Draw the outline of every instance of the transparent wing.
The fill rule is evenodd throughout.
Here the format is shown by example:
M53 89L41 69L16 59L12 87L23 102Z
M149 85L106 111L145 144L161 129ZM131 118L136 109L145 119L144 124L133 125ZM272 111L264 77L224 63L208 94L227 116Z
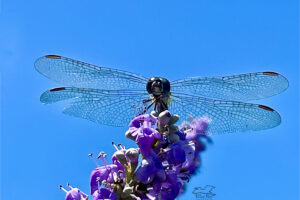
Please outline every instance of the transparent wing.
M203 96L208 98L212 98L225 100L244 101L255 100L264 98L272 96L277 94L285 90L288 86L288 80L280 74L273 72L260 72L256 73L252 73L229 76L217 77L194 77L175 81L171 82L171 90L174 92L181 92Z
M213 134L228 133L232 132L255 131L267 129L277 126L281 123L281 118L279 114L274 110L266 106L255 104L246 103L234 101L228 101L214 100L191 95L177 93L173 93L171 102L169 106L169 110L173 113L179 114L181 121L186 120L190 116L194 118L206 116L212 120L210 124L210 132Z
M102 124L113 126L128 126L128 125L132 118L136 116L137 108L141 104L142 100L150 98L148 94L143 91L123 91L119 90L113 91L94 89L86 89L70 87L61 87L52 89L45 92L41 95L41 102L48 104L53 103L60 101L67 100L68 107L64 108L63 113L73 116L83 118L97 123Z
M131 73L125 71L107 68L97 66L89 64L83 62L60 56L50 55L41 57L36 60L35 65L36 70L48 78L65 85L74 87L85 88L91 88L108 90L131 89L145 89L147 81L147 79L141 76Z

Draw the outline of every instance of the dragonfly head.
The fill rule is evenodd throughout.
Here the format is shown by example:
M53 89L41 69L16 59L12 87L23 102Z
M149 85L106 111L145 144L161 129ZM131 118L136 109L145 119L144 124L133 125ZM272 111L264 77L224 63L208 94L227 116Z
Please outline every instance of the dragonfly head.
M159 77L153 77L149 79L146 86L147 92L150 94L157 95L166 94L170 92L170 83L167 79Z

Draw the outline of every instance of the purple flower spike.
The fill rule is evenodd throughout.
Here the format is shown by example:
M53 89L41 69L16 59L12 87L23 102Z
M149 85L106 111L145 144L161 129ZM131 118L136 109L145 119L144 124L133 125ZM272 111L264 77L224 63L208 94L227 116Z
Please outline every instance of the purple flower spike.
M105 188L100 188L100 189L94 192L93 196L93 200L115 200L117 199L117 195L109 190Z
M152 112L153 115L145 114L135 117L130 123L129 130L125 133L126 137L136 142L139 148L133 148L125 149L125 146L111 142L116 151L111 158L113 164L108 164L105 153L101 151L97 157L102 159L103 166L99 166L98 162L92 157L92 153L89 154L93 159L97 166L92 172L90 176L90 192L93 196L93 200L158 200L174 200L183 192L186 184L201 164L200 153L206 149L206 142L210 143L210 139L207 135L209 120L205 117L190 120L190 123L184 124L179 129L175 124L179 119L178 115L173 115L167 110L160 113ZM67 194L65 200L88 200L88 196L79 190L68 185L71 190L67 191L61 187ZM138 159L142 159L141 163Z

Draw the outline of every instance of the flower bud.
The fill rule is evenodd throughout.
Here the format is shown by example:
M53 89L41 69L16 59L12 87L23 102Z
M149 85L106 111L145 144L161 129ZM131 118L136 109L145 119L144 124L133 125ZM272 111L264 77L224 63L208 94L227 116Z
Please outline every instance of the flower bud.
M161 112L158 117L158 126L161 126L162 127L168 124L172 116L170 112L168 110L164 110L166 111Z
M122 165L124 166L128 164L125 156L124 152L120 151L116 151L118 152L115 152L114 156L115 154L115 156Z
M138 161L139 153L138 149L132 148L128 148L130 149L127 149L125 154L130 163L135 164L133 165L137 165Z

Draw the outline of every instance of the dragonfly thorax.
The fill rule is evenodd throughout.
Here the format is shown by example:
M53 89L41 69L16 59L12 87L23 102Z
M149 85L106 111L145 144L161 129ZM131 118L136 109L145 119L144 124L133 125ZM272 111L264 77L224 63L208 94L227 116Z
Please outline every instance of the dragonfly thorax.
M170 91L170 83L167 79L159 77L153 77L148 80L146 87L148 93L153 95L156 96L162 95L164 94L168 94Z

